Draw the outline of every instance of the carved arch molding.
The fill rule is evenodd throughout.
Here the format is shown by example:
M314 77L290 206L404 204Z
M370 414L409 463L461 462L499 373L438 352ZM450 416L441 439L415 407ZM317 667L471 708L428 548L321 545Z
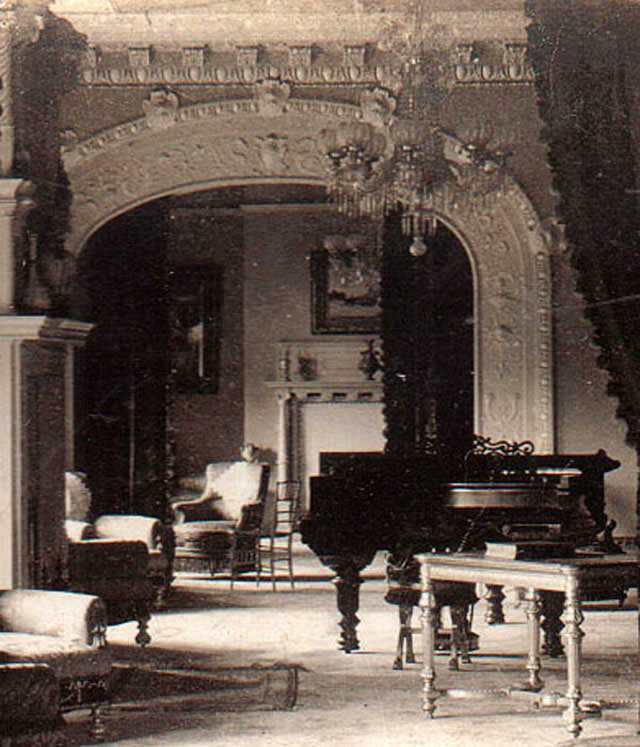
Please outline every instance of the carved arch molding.
M326 183L326 166L322 152L323 131L345 120L360 120L364 115L358 106L307 100L288 100L286 108L266 117L252 100L200 104L172 112L168 119L148 117L118 126L67 149L64 157L73 195L73 211L68 250L77 255L90 235L110 219L142 203L164 195L224 185L255 182ZM480 174L462 173L452 165L453 177L432 193L430 207L435 215L458 235L470 258L474 276L475 340L475 432L497 439L532 440L538 452L553 452L553 410L550 250L536 211L520 187L506 174L497 189L487 189Z

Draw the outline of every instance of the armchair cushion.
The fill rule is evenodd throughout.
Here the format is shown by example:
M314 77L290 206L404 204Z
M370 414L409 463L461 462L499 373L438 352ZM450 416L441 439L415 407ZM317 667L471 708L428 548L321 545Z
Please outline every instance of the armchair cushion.
M73 542L77 542L96 538L96 534L94 526L88 522L71 519L65 519L65 532L68 539Z
M186 499L180 497L172 502L176 523L200 521L228 521L237 522L241 518L243 504L262 501L268 489L271 470L270 465L254 462L239 461L211 463L206 468L206 485L201 497Z
M256 500L259 496L263 469L263 465L256 462L248 462L240 461L231 463L226 469L220 470L219 465L211 464L207 466L207 483L203 499L212 501L212 509L220 514L217 518L228 520L240 520L243 505Z
M2 632L0 636L0 663L21 662L43 663L50 667L58 680L84 679L96 676L109 676L112 666L111 657L106 648L89 648L83 644L54 636L37 635L29 633L14 633Z
M97 538L109 538L123 540L135 540L144 542L150 550L156 550L162 543L162 524L157 518L141 515L120 515L106 514L99 517L94 523Z

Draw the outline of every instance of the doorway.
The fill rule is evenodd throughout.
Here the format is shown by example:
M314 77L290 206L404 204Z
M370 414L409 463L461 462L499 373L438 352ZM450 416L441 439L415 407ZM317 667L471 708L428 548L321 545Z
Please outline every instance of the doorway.
M133 513L164 517L166 501L166 418L167 378L169 366L165 207L161 200L143 206L113 219L89 239L79 263L79 284L84 292L83 318L96 324L86 345L84 370L76 383L84 403L76 429L76 468L87 472L93 498L92 512L97 515L104 513Z

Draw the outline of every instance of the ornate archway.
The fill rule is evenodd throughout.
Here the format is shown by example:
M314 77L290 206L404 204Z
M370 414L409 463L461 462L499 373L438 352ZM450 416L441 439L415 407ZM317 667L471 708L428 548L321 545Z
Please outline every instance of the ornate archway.
M389 113L363 106L306 99L290 99L286 89L260 88L252 99L220 101L180 108L166 91L155 102L151 97L145 118L123 124L67 149L64 156L74 198L69 250L76 255L94 231L113 217L156 197L218 186L253 182L326 183L327 177L322 145L325 131L344 121L367 121L384 132ZM431 193L427 209L458 236L469 256L474 276L475 363L475 431L491 438L533 441L540 452L553 452L553 410L550 252L537 214L523 190L503 171L498 179L487 180L481 171L460 158L462 147L454 137L446 136L445 156L452 174Z

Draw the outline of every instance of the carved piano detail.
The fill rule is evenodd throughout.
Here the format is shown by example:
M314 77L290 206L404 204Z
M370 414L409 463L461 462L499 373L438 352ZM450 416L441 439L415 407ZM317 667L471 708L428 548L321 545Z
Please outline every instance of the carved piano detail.
M324 563L335 571L342 630L339 647L348 652L358 648L356 632L360 574L380 549L393 552L411 536L418 537L414 551L466 551L483 549L487 541L549 540L560 539L573 550L618 552L611 535L615 524L606 519L604 495L604 475L620 465L603 451L592 454L535 454L531 442L512 444L476 438L474 448L458 465L432 455L403 458L377 453L322 453L320 461L321 474L310 478L310 512L301 524L302 538ZM548 633L545 649L555 655L560 651L555 600L547 600L544 606L548 614L543 627ZM495 606L490 613L498 620L502 610ZM494 598L500 601L499 589L494 589Z

